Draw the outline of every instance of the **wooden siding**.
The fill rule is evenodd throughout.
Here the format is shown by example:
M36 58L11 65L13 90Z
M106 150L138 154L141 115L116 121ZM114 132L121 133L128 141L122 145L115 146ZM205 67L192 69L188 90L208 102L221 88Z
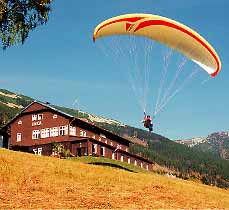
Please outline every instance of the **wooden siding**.
M139 156L129 153L129 145L130 141L101 128L98 127L90 123L85 122L77 118L74 118L62 112L45 105L43 105L38 102L34 102L24 110L10 122L8 126L10 133L8 137L11 148L18 150L22 149L29 152L35 153L42 148L42 155L51 155L52 151L51 142L60 142L64 145L65 149L69 149L71 153L75 156L91 155L96 156L101 156L112 159L113 154L116 159L127 163L129 158L131 164L135 164L135 160L138 167L146 168L147 164L150 171L153 163L152 162ZM68 131L66 135L60 135L58 130L58 136L35 139L32 138L33 130L39 130L56 127L60 128L62 126L68 126ZM76 128L76 135L70 135L70 125ZM42 118L34 120L33 115L42 116ZM97 151L93 153L93 144L97 145ZM17 141L17 135L21 133L21 141ZM104 154L101 153L101 148L104 148Z

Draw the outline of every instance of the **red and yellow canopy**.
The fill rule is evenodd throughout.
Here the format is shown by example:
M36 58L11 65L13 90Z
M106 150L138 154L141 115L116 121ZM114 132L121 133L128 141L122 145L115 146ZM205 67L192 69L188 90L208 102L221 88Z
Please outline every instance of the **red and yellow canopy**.
M219 57L213 47L200 35L196 32L190 28L174 20L159 16L155 15L147 14L128 14L111 18L103 22L96 27L94 32L93 39L94 41L98 38L106 36L117 35L132 35L143 36L152 39L170 47L180 52L192 60L200 66L205 70L212 76L216 76L219 72L221 68L221 62Z

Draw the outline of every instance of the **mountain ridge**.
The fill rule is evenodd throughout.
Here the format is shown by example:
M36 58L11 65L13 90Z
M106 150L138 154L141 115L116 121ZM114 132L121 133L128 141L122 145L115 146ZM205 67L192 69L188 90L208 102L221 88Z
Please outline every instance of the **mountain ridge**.
M187 145L188 147L192 147L197 149L201 151L209 151L218 156L226 160L229 160L229 132L227 131L221 131L219 132L215 132L211 134L210 134L206 137L201 137L197 138L187 139L176 140L177 143Z

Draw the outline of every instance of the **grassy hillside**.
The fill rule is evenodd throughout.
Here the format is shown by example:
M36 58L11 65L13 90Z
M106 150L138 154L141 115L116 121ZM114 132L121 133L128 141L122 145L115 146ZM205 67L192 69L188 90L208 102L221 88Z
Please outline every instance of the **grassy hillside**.
M22 208L26 209L30 208L59 208L63 209L70 208L83 209L87 208L96 209L102 208L107 209L136 209L175 208L196 208L200 209L213 208L218 208L225 209L229 208L229 194L227 190L216 188L189 181L174 179L151 173L135 173L110 167L105 167L93 165L89 165L83 162L71 160L63 160L47 157L41 157L29 154L0 149L0 209Z
M136 136L141 139L144 139L148 144L149 148L143 148L135 145L131 147L131 151L135 153L139 153L149 159L170 170L175 171L177 176L186 179L194 178L199 179L204 183L212 185L216 185L222 187L229 188L229 162L221 159L216 155L198 151L192 149L176 143L160 135L153 133L149 133L148 131L132 127L127 125L125 126L121 123L117 121L96 116L75 110L63 107L55 106L57 108L65 112L78 117L85 118L89 121L95 124L120 135L127 135L131 137ZM0 89L0 126L3 125L17 113L22 109L17 107L24 107L31 103L32 99L26 96L16 94L6 90Z

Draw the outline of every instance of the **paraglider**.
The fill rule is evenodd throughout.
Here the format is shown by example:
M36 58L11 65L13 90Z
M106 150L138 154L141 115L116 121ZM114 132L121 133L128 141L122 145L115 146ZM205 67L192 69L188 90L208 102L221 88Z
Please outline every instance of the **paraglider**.
M221 68L221 62L216 52L212 46L199 34L190 28L178 22L171 19L156 15L146 14L127 14L108 19L100 24L94 29L93 39L95 42L97 38L114 35L132 35L143 36L152 39L161 43L180 52L190 59L196 63L206 71L213 77L217 75Z
M146 115L146 113L144 110L144 117L143 124L144 122L144 127L149 129L150 132L154 131L153 130L153 123L151 118L150 115Z
M174 20L161 16L149 14L127 14L111 18L104 21L97 26L94 31L93 38L94 43L99 38L108 36L127 35L149 38L147 39L158 42L180 53L191 60L208 73L211 77L215 77L221 70L221 62L219 56L211 45L198 33L189 27ZM161 100L158 99L155 107L154 117L164 107L173 96L177 94L183 86L187 83L188 79L192 78L196 71L193 71L181 85L173 94L169 94L169 92L173 86L186 61L184 61L178 68L175 76ZM153 130L152 118L144 112L144 127L149 129L149 132ZM160 86L160 88L158 96L162 96L161 92L165 79L165 73ZM129 49L129 53L133 53L135 49ZM166 62L170 56L165 56L165 60ZM144 80L148 81L147 77L148 73L145 76ZM166 69L168 68L168 64L166 64ZM148 86L144 85L143 89Z

